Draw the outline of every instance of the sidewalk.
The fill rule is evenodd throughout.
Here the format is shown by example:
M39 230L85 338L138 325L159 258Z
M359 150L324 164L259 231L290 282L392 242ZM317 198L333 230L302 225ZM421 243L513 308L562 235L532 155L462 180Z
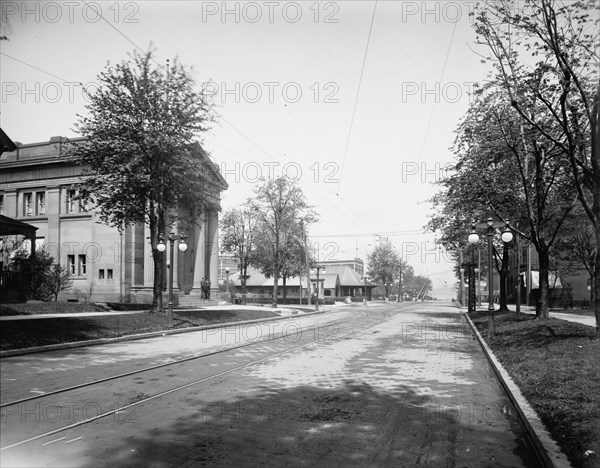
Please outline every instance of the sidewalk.
M592 327L596 327L596 321L595 317L582 315L562 313L560 312L550 311L549 314L551 318L563 320L578 323ZM531 306L524 306L522 305L520 309L522 314L523 313L530 315L535 315L535 307ZM482 303L482 305L477 307L477 311L481 312L487 310L486 305ZM515 308L514 304L509 304L509 308L511 312L515 312ZM494 304L496 312L498 310L499 304ZM467 308L464 306L459 309L466 312Z
M264 310L278 313L282 316L310 313L314 311L314 307L310 310L305 306L300 308L289 305L283 305L273 309L269 306L262 306L242 305L224 304L197 308L181 309L175 308L174 312L180 311L237 310ZM122 315L147 313L147 310L138 310L136 311L116 311L63 313L16 315L0 316L0 321L19 320L46 319L55 318L90 317ZM324 311L328 311L330 306L320 306L320 310Z

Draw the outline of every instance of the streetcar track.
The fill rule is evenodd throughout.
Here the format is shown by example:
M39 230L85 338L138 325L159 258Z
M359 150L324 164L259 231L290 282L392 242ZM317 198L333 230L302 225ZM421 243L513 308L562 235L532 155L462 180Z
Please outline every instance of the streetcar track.
M96 421L148 402L161 397L198 384L232 373L248 367L256 365L269 360L313 345L320 341L309 341L309 342L274 354L269 356L240 365L235 367L176 387L136 401L124 406L119 407L76 422L8 445L0 448L0 452L13 448L77 427ZM356 330L370 325L362 323L357 326L348 329L338 335L337 338L350 334ZM223 350L209 354L210 355L218 354L220 352L237 349L236 347L227 350ZM69 390L62 389L62 394ZM192 359L186 358L185 362ZM258 342L251 344L260 344ZM164 368L164 365L159 366ZM96 381L94 384L100 382Z
M263 340L255 341L251 341L240 345L222 349L198 355L180 359L170 362L147 367L116 375L55 390L0 404L0 408L11 406L28 402L34 400L78 389L137 374L194 360L234 350L261 343L270 342L287 337L287 335L282 335L274 338L270 337ZM344 321L327 322L327 326L338 325ZM319 325L307 328L307 331L315 330Z

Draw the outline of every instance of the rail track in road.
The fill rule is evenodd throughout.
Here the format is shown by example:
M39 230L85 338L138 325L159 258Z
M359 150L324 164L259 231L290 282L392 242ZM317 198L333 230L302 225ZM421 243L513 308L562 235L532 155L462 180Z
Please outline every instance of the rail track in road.
M258 341L254 341L206 353L107 377L33 396L0 404L2 411L3 440L9 442L0 448L2 452L86 424L111 416L118 419L125 413L153 400L178 391L216 379L220 377L311 346L317 346L347 337L353 333L376 324L385 318L383 314L370 315L362 310L360 315L345 321L337 320L318 325L332 332L321 338L315 334L315 325L304 329L301 344L290 343L289 336L283 335ZM218 359L246 349L255 346L255 353L264 355L243 364L213 372L198 378L190 379L189 372L199 372L197 363L203 360ZM145 375L149 381L160 382L147 384L158 388L151 394L144 393L133 401L121 405L106 397L118 386L122 389L140 388L138 379ZM35 427L39 432L33 435L24 427L27 422L27 412L23 422L23 408L31 414L31 408L27 409L27 403L35 402L35 408L54 408L61 411L61 419L41 418ZM66 422L61 408L74 408L73 401L77 402L78 398L94 401L93 409L101 409L90 417L81 410L81 419L75 418L74 410L67 415ZM177 385L160 386L168 373L170 381L181 380ZM221 362L215 362L209 366L225 366ZM11 427L17 432L21 430L22 434L15 434Z

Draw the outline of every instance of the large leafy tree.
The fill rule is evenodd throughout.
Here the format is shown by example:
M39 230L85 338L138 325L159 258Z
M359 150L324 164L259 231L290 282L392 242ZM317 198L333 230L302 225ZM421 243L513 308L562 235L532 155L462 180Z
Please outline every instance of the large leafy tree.
M291 250L295 249L299 252L302 247L302 234L301 223L308 225L316 221L317 216L314 210L307 202L304 194L297 181L286 177L280 177L275 179L262 180L255 190L254 209L260 216L259 230L260 234L259 247L259 253L256 257L255 265L259 267L266 276L274 278L272 306L277 307L278 282L282 277L282 272L288 275L292 273L291 269L292 255Z
M593 225L597 246L600 239L600 79L600 34L596 0L588 0L558 3L553 0L526 0L522 2L502 1L487 1L476 11L474 25L481 41L486 47L485 59L492 63L497 73L496 78L506 92L506 100L518 113L524 122L556 147L569 165L579 200ZM600 256L596 256L594 268L595 308L598 335L600 335ZM540 107L547 109L542 119L536 109Z
M548 300L550 257L552 248L564 224L565 219L574 208L577 195L560 149L520 116L504 98L505 93L500 83L493 82L486 86L474 101L458 129L454 151L458 160L453 174L442 182L444 189L441 196L434 198L434 205L442 205L443 209L432 218L429 228L443 230L442 241L460 243L460 236L466 241L466 230L471 223L466 222L465 216L481 221L491 215L496 218L510 223L511 228L517 232L520 239L524 238L533 244L539 256L540 290L536 311L539 318L548 318ZM495 247L497 268L501 279L501 309L506 309L506 277L508 269L508 245ZM548 119L547 109L533 98L529 112L539 119ZM546 86L543 80L537 80L538 89ZM463 223L462 229L457 229Z
M255 259L257 254L258 230L260 217L257 212L253 209L250 201L247 201L241 208L232 208L224 213L220 220L221 236L221 247L224 252L232 253L234 258L238 263L240 270L241 290L244 300L246 295L247 270Z
M400 256L391 242L387 241L382 241L376 245L372 252L368 256L368 268L367 273L374 281L378 282L384 287L386 298L389 294L389 286L398 280L403 264Z
M98 76L96 91L88 97L87 115L80 116L75 129L87 140L71 148L74 159L85 167L87 177L82 188L82 197L91 199L99 209L101 221L122 230L128 225L144 223L149 226L150 242L154 264L153 310L162 310L163 255L157 248L159 235L168 231L177 220L174 214L179 203L184 202L195 211L201 210L207 197L203 197L207 188L203 152L195 140L207 127L212 118L211 107L204 95L194 90L194 83L188 71L176 60L166 66L157 65L151 51L144 54L134 53L129 60L113 66L109 64Z

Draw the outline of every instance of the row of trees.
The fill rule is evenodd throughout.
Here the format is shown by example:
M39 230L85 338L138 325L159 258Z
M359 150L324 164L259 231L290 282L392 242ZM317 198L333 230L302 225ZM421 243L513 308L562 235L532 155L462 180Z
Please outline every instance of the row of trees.
M403 261L400 255L396 250L391 242L387 241L382 241L376 245L372 252L368 256L368 264L367 275L374 281L383 287L386 298L393 294L414 298L425 297L432 289L432 283L430 279L424 276L414 274L414 270L412 266Z
M600 255L596 254L600 239L600 160L598 119L600 107L599 54L598 20L594 1L580 1L557 4L550 0L524 2L492 1L481 3L474 14L474 26L478 35L477 44L483 48L482 60L492 65L493 77L478 89L468 111L459 126L453 151L456 157L454 171L441 182L441 191L433 198L434 212L427 227L438 232L440 242L448 249L457 252L465 247L467 235L473 221L479 222L491 216L507 222L516 234L516 243L530 242L538 253L540 292L536 313L539 318L548 318L549 273L553 262L559 262L579 251L581 263L587 267L593 284L596 320L600 323ZM501 278L505 277L508 264L508 250L496 244L496 256ZM579 246L567 254L566 246Z
M283 286L283 299L286 299L286 282L288 278L299 276L314 263L312 254L307 248L306 229L319 218L312 206L308 205L304 194L297 181L286 177L280 177L276 179L263 180L255 187L254 197L248 200L240 207L227 210L220 219L221 241L221 250L232 254L240 267L240 277L242 294L246 295L246 285L248 266L255 266L268 278L274 278L273 295L273 307L277 307L277 296L280 279Z

